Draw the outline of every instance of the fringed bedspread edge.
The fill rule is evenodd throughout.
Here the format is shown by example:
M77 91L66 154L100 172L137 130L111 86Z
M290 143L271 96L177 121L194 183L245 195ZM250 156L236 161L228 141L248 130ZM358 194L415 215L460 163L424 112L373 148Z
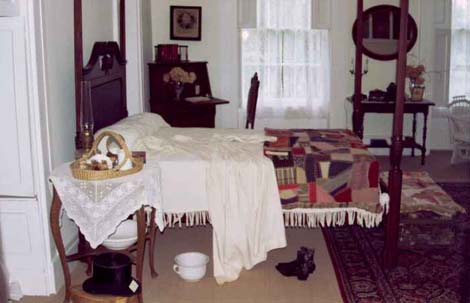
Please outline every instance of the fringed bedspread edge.
M389 195L383 192L380 196L380 203L382 211L376 213L354 207L328 208L299 209L283 210L284 221L285 227L306 227L310 228L321 227L329 227L357 224L363 227L370 228L378 226L382 221L384 213L388 213L389 203ZM181 227L204 226L211 223L208 211L187 211L189 212L173 213L166 212L164 215L164 225L171 228L176 227Z

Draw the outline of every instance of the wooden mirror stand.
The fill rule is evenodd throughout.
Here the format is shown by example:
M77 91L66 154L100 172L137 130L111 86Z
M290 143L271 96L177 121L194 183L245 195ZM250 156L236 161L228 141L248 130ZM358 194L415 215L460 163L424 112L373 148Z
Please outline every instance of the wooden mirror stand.
M362 43L363 53L369 57L378 60L384 61L397 59L398 55L398 42L400 26L400 8L392 5L378 5L370 8L363 12L362 33L363 38ZM411 51L417 40L418 32L417 25L412 16L408 14L407 35L407 51ZM358 19L353 24L352 35L354 42L357 46L357 29Z

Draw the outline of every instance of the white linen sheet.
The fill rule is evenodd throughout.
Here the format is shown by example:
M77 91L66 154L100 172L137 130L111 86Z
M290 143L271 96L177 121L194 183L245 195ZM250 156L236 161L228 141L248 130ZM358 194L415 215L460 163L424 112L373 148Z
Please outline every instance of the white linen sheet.
M161 168L162 184L162 206L165 213L176 213L181 214L208 210L213 228L213 246L214 276L219 284L236 280L243 268L250 269L258 263L266 260L268 251L286 246L285 230L276 179L272 162L263 155L263 142L272 139L257 131L216 129L183 129L162 127L152 136L147 136L137 140L133 149L146 151L148 160L158 162Z

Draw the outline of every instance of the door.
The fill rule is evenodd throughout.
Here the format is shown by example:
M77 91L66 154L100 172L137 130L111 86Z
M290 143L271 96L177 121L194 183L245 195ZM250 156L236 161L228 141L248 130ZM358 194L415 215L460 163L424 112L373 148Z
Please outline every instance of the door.
M34 196L34 184L33 179L29 116L26 59L24 21L22 17L0 17L0 24L0 196L10 196L29 197Z

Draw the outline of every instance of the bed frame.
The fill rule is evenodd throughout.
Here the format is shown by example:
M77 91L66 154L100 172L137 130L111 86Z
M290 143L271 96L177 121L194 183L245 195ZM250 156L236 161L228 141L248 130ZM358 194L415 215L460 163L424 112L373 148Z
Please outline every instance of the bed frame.
M109 125L127 116L125 93L125 57L124 4L125 0L120 0L121 21L121 43L120 48L114 43L107 43L97 42L88 65L82 69L83 58L81 28L82 24L81 16L75 16L75 54L77 138L79 138L80 126L80 83L83 79L92 81L92 96L100 98L92 101L96 124L95 130ZM386 235L383 262L384 267L391 268L396 266L398 257L399 222L402 182L402 172L400 167L403 147L403 109L405 97L405 78L407 46L406 36L409 0L400 0L401 13L400 18L400 36L398 44L398 54L396 80L397 88L397 94L391 139L389 181L388 187L390 198L390 208L385 220ZM362 78L359 72L355 74L353 112L352 116L354 133L362 139L363 135L364 123L361 113L361 100ZM362 43L363 27L364 0L357 0L357 42L355 64L356 70L361 70L363 49ZM81 0L75 0L75 10L81 12ZM111 105L115 106L115 110L110 110ZM110 62L111 68L106 68Z

